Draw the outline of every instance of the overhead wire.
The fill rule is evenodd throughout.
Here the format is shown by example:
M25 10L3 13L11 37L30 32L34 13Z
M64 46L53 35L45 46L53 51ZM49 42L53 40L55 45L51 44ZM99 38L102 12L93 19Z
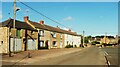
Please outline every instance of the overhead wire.
M33 8L19 0L18 0L19 2L32 10L44 17L60 25L67 28L71 29L73 29L60 23L47 16Z

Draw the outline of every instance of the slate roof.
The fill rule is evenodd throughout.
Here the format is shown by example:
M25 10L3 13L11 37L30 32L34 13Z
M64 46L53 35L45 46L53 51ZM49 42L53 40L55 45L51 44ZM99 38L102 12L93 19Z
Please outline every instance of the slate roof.
M46 30L56 32L67 34L78 36L77 33L69 31L64 30L59 28L54 27L44 24L42 24L35 22L29 20L29 22L37 28Z
M15 28L20 29L25 29L32 30L36 30L33 28L25 22L20 21L16 20L15 27ZM9 27L13 28L13 18L12 20L11 18L7 20L0 23L0 27Z
M46 30L50 31L55 32L66 34L75 35L76 36L80 36L78 35L77 34L77 33L65 30L55 27L50 26L45 24L42 24L35 22L29 20L30 23L35 26L35 28L43 29ZM30 25L25 22L17 20L16 21L15 28L20 29L25 29L32 30L36 30L30 26ZM0 27L9 27L13 28L13 18L12 20L11 18L7 20L0 23Z

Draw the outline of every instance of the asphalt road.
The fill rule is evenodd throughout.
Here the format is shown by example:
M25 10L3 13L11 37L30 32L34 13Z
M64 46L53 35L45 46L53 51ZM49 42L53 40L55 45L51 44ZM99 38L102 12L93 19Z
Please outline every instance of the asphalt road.
M118 51L118 47L104 47L106 48L101 48L106 54L108 60L111 66L112 65L118 65L119 64L118 61L118 57L120 57L119 53L120 55L120 51Z
M68 54L59 56L57 57L47 59L41 60L42 59L37 59L35 60L39 60L38 61L27 64L30 65L106 65L106 61L104 55L104 53L100 48L92 46L92 47L87 48L83 49L83 50Z

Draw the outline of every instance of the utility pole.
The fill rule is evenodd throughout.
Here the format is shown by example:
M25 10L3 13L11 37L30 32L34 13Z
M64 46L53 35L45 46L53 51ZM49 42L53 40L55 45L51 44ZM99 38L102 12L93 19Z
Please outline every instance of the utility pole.
M84 30L83 32L83 47L84 45Z
M119 32L117 32L116 37L116 42L118 46L119 44Z
M10 30L10 26L9 29L8 35L9 43L9 57L12 57L11 52L11 48L10 39L11 35ZM11 18L10 15L10 13L8 13L9 15L9 20Z
M15 54L15 26L16 14L16 0L14 0L14 17L13 15L14 19L13 24L14 33L12 34L14 34L13 37L13 51Z
M107 33L106 31L105 36L105 42L106 44Z
M106 43L106 39L107 33L105 31L105 45Z

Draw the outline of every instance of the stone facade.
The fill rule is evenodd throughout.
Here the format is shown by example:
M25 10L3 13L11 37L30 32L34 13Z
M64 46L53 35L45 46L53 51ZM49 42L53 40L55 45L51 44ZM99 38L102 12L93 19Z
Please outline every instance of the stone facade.
M117 43L116 39L104 37L105 38L101 39L101 43L112 44L116 44Z
M63 48L67 45L70 44L74 46L76 45L78 48L81 42L81 37L79 37L76 33L68 31L61 29L58 27L52 27L44 24L44 21L40 21L40 23L33 22L29 21L29 17L24 17L24 22L18 21L16 21L16 27L14 30L12 24L14 22L11 22L6 26L5 22L3 22L5 25L4 24L1 28L0 26L0 31L2 31L2 33L0 33L0 46L2 46L5 50L0 49L3 51L0 53L9 53L9 50L13 52L20 51L33 50L37 50L42 48L40 47L47 47L48 49L55 48ZM8 23L11 19L8 19L10 20L7 20ZM15 41L14 43L14 39L15 37ZM67 42L68 40L68 44ZM15 46L14 44L15 42ZM10 24L12 25L9 25ZM20 26L21 25L23 26Z
M0 31L2 31L0 34L0 53L8 53L9 49L8 51L9 46L8 48L9 42L9 28L5 27L0 27Z
M35 30L31 30L26 28L26 29L19 28L15 28L15 29L11 27L8 25L6 26L2 24L2 26L0 28L1 33L0 34L0 47L1 45L0 50L1 52L0 53L9 53L9 51L13 52L14 49L14 52L23 51L28 50L28 43L27 43L29 38L30 41L30 39L33 40L31 39L36 40L35 46L36 44L36 50L38 47L38 40L37 42L38 38L38 32ZM5 24L7 22L1 22ZM22 22L16 22L19 23L24 23ZM13 23L11 22L10 22L8 23ZM16 41L13 40L14 38L15 40ZM17 24L16 25L17 27Z

